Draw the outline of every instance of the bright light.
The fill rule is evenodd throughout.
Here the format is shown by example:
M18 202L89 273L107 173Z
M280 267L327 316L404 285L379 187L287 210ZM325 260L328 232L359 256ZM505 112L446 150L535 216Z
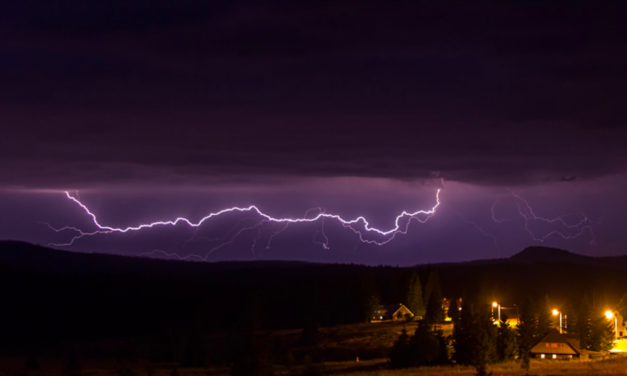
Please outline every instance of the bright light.
M611 319L614 318L614 313L611 311L609 310L605 312L605 315L607 319Z
M552 314L556 316L559 315L559 311L556 309L555 308L552 312Z
M497 302L493 302L492 305L492 306L496 308L498 305L498 303Z

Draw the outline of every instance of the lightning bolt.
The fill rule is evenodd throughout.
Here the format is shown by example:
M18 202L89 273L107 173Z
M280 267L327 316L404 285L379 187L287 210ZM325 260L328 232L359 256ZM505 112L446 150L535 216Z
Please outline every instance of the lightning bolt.
M569 215L552 218L548 218L537 215L527 200L516 194L512 190L508 189L509 194L513 199L517 209L518 215L523 218L525 225L525 229L534 241L543 242L553 235L557 235L566 240L578 238L586 232L589 231L592 236L590 243L592 245L596 245L596 237L593 230L593 226L600 226L600 222L592 220L583 213L580 214L581 219L574 224L570 224L564 219L572 215ZM530 226L535 223L540 223L552 226L559 226L563 229L554 229L542 235L536 235ZM496 206L502 201L499 198L492 206L492 218L496 223L501 224L506 221L512 221L514 218L506 218L500 219L496 217L495 210Z
M113 227L101 224L95 214L75 195L65 192L66 197L80 207L92 220L97 229L90 232L71 226L56 228L47 223L43 223L58 233L68 231L72 231L76 233L67 243L50 243L54 246L71 246L76 241L84 237L101 234L124 233L134 232L159 226L175 226L181 223L197 229L206 222L227 213L235 212L250 213L260 217L260 221L251 226L242 227L231 236L232 230L223 238L221 244L209 250L205 257L194 255L182 257L174 253L169 253L158 249L143 255L163 254L169 257L176 257L180 259L189 259L193 257L199 257L204 260L214 251L232 243L240 235L246 231L257 230L258 232L251 249L253 253L261 235L262 225L267 224L282 224L280 228L272 233L266 245L266 249L270 248L271 241L291 224L306 223L320 221L321 225L320 229L314 236L314 242L322 245L323 248L328 249L329 240L324 230L324 220L337 220L341 225L357 234L360 241L368 244L383 245L389 243L399 234L406 234L412 221L417 221L425 224L436 212L440 204L440 188L436 193L436 203L430 209L411 212L404 211L395 218L394 226L386 231L371 226L365 217L361 216L351 220L347 220L336 214L330 214L321 208L309 209L302 218L275 218L265 213L253 205L246 207L232 207L211 213L195 222L183 217L179 217L173 220L159 221L126 227ZM367 233L388 237L384 240L378 240L368 239L363 236ZM318 233L324 238L322 242L316 241ZM308 218L310 212L315 210L319 213Z
M460 213L455 210L449 206L447 206L452 212L458 215L461 221L467 224L471 225L475 228L484 236L488 238L492 239L494 245L497 252L497 257L501 258L500 257L500 250L498 246L497 237L492 234L484 230L475 222L467 219ZM493 215L493 219L494 217L494 211L492 211Z

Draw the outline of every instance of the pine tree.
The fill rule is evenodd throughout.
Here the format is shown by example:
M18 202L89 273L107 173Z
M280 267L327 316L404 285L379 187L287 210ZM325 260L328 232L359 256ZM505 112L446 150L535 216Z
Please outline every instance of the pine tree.
M545 336L552 331L554 327L551 315L552 315L552 309L550 303L550 299L548 295L543 299L541 300L537 307L537 323L535 337L537 338L541 338Z
M444 319L444 314L442 308L442 299L439 291L433 291L430 296L427 306L427 309L424 320L428 325L433 325L441 323Z
M412 366L421 366L436 365L441 355L440 353L441 349L440 344L436 335L431 329L431 327L424 321L420 321L414 335L410 340L410 345L412 360L413 358Z
M594 318L593 322L592 331L590 341L590 350L595 351L608 351L612 348L613 342L615 338L614 330L614 319L609 320L604 316Z
M411 366L413 362L410 346L410 338L405 328L402 332L394 343L394 344L389 355L389 361L390 367L395 368L406 368Z
M592 317L591 304L589 299L587 295L584 295L579 305L579 309L576 316L576 324L574 327L577 334L579 334L580 340L580 349L591 350L591 345L593 329L593 322Z
M448 317L450 317L452 322L454 323L458 321L459 317L459 308L457 303L457 299L453 298L450 301L448 309Z
M440 298L443 296L442 289L441 291L441 286L439 274L437 270L432 270L429 274L427 282L424 293L424 302L428 305L430 298L432 293L437 293Z
M375 311L379 309L380 301L377 295L373 294L374 295L371 295L366 303L365 312L366 318L367 316L367 321L371 321L373 317Z
M518 338L519 356L522 361L521 367L527 371L528 374L530 364L530 356L529 352L534 342L534 335L536 331L536 320L533 314L532 302L530 298L528 298L522 307L517 330Z
M414 271L411 276L408 291L407 302L407 306L409 309L415 316L424 317L425 313L425 304L423 298L422 284L421 284L419 275Z
M492 373L488 374L487 369L488 365L495 362L497 354L496 347L496 329L488 315L477 315L476 321L477 329L477 333L476 345L473 358L473 364L475 367L478 376L482 376L491 375Z
M627 293L625 293L621 298L617 306L617 310L621 317L626 318L627 318Z
M307 320L301 334L301 338L300 339L299 344L303 346L315 346L318 344L319 330L319 325L315 321L311 320Z
M501 361L507 361L515 359L518 348L517 345L516 334L509 324L508 318L506 314L502 312L501 318L497 332L497 347L498 359Z
M453 335L455 352L452 356L458 364L464 365L468 365L472 364L473 350L475 346L476 336L474 318L471 305L465 298L462 302L462 308L459 320L454 323Z

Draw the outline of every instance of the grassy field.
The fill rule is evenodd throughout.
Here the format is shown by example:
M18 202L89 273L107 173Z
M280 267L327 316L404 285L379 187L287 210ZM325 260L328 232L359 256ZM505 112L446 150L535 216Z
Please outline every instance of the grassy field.
M611 375L627 375L627 358L622 358L592 361L532 361L529 375L545 376L578 375L582 376ZM458 366L450 367L425 367L401 370L375 369L361 371L357 368L352 369L348 368L343 371L339 369L332 374L340 375L363 376L404 376L414 375L433 376L456 375L466 375L470 376L475 374L474 368ZM493 372L493 376L520 376L528 374L520 368L520 363L516 362L510 362L494 365L489 367L489 372Z
M429 376L466 375L470 376L475 374L475 370L470 367L455 366L437 367L427 367L399 370L392 370L386 369L384 359L354 362L331 362L324 364L324 374L329 375L372 376L403 376L416 375ZM54 376L140 376L146 375L155 376L171 376L175 375L183 376L229 376L229 369L225 367L219 368L188 369L184 368L177 369L174 375L172 368L148 368L141 366L121 367L116 369L88 368L76 373L58 370L54 371L31 371L27 373L0 371L1 376L14 376L18 375L37 376L49 375ZM529 375L544 376L580 376L627 375L627 357L606 360L588 361L532 361ZM509 362L489 367L489 371L493 372L493 376L522 376L527 374L520 367L520 362ZM280 366L275 368L275 375L298 375L303 371L302 367L290 369Z

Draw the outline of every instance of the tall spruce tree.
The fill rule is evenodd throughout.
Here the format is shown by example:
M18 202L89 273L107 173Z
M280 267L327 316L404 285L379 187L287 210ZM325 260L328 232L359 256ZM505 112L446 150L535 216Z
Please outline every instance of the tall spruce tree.
M371 321L373 317L375 311L379 309L380 303L380 301L378 295L374 294L370 296L366 302L364 309L364 314L367 318L366 321Z
M412 366L428 366L437 364L441 358L441 349L437 334L424 320L419 323L414 335L410 340L410 345L413 362Z
M427 308L424 320L428 325L433 325L440 324L444 319L444 313L442 309L442 298L440 293L436 290L431 293L427 306Z
M519 356L521 360L521 368L525 369L528 373L530 366L530 356L529 352L534 342L534 335L536 332L536 319L533 313L533 304L530 298L527 299L522 307L517 330L517 336L519 351Z
M455 345L454 347L455 351L453 355L454 360L459 364L464 365L468 365L472 364L474 347L476 346L476 328L474 320L474 315L472 310L472 306L467 299L463 299L462 304L462 308L459 320L454 323L453 336Z
M579 305L579 308L576 315L576 324L574 327L576 332L579 336L580 340L580 349L591 350L593 327L593 323L591 303L587 295L584 295Z
M614 330L614 319L608 320L604 315L599 317L595 317L593 321L592 331L590 341L590 350L595 351L608 351L612 348L615 337Z
M478 376L484 376L488 375L487 370L488 365L495 362L497 358L496 337L496 328L490 318L487 314L479 314L476 318L475 324L477 327L477 332L476 345L474 350L473 363Z
M424 291L424 302L428 305L429 300L432 293L437 293L440 298L443 296L439 274L437 270L431 270L428 277L426 285Z
M497 349L498 359L501 361L507 361L515 359L518 349L517 343L516 334L509 324L508 318L506 314L502 312L501 318L497 332Z
M410 279L408 291L407 302L407 306L412 312L416 316L424 317L425 313L425 303L423 297L423 291L421 282L420 277L417 272L412 272Z
M536 308L537 318L537 323L535 337L537 338L541 338L547 335L555 327L552 318L552 308L550 304L550 299L547 294L543 300L542 298Z
M390 367L395 368L404 368L411 367L414 361L413 355L411 351L410 344L410 338L405 328L400 335L394 343L389 356L389 361Z

